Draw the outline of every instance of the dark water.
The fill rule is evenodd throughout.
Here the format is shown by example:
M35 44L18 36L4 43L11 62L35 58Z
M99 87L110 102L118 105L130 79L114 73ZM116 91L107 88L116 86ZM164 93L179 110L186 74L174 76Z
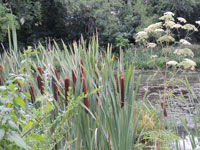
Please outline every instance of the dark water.
M197 115L197 111L200 107L200 76L199 72L183 72L179 73L174 76L170 75L170 72L167 76L167 78L163 78L163 76L159 73L154 72L139 72L134 76L142 75L140 85L138 96L138 100L145 100L156 110L161 111L161 107L160 102L164 100L163 93L170 93L166 95L166 105L168 116L165 120L174 125L175 122L176 129L180 137L184 139L179 141L180 147L179 145L180 150L192 150L192 147L189 138L190 137L183 127L183 125L180 118L183 118L186 122L187 127L193 131L195 127L194 120L194 115ZM174 147L172 143L171 149L176 149L174 144ZM200 132L200 125L197 126ZM166 86L165 81L168 81ZM197 142L197 137L195 137ZM146 95L145 97L144 99L144 95Z

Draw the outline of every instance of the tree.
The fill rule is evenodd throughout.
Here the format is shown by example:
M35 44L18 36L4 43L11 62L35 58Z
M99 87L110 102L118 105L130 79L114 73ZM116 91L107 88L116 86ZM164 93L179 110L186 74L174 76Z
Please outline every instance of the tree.
M8 30L8 25L9 27L11 17L13 17L14 21L16 17L10 13L10 10L4 6L5 5L0 4L0 36L1 34L0 38L0 42L2 42L6 39ZM17 24L15 21L16 25L17 25Z

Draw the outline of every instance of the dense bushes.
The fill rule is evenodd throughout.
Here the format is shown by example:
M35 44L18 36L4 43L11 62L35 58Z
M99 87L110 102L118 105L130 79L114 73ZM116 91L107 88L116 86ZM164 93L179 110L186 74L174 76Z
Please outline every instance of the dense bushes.
M31 45L39 41L44 42L48 40L48 38L61 39L68 43L72 42L79 39L82 34L88 40L97 30L99 35L99 41L101 45L105 45L108 43L112 43L115 50L119 50L119 42L120 37L123 41L134 42L133 35L144 27L152 23L164 12L169 11L173 11L177 16L181 16L187 19L189 23L194 23L194 21L199 20L200 15L199 10L200 3L196 0L191 1L187 0L167 0L151 0L147 1L133 0L109 0L111 1L103 0L79 0L75 1L71 0L25 0L18 1L14 0L0 1L4 5L3 7L11 8L14 15L16 15L17 19L20 24L20 28L18 31L18 41L24 46ZM0 26L4 28L1 35L1 40L6 44L5 36L7 29L7 22L0 22ZM197 33L193 38L197 41L199 36ZM6 15L9 12L4 10L1 13ZM123 47L126 48L127 44Z

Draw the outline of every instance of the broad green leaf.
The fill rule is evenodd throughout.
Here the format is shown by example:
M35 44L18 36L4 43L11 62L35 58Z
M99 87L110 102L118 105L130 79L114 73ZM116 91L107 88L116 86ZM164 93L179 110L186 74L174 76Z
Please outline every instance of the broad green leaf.
M8 86L8 89L12 90L11 91L11 92L15 92L15 88L14 84L10 83Z
M7 133L8 139L13 142L16 142L14 143L20 147L25 148L23 149L28 149L28 147L24 141L19 135L18 133L14 131L11 131Z
M44 138L40 135L37 134L33 136L33 138L39 141L45 141L45 138Z
M18 130L18 126L11 120L8 121L8 125L9 125L11 129L16 130Z
M14 100L15 103L19 105L25 109L25 104L24 100L20 97L16 97Z
M31 99L31 97L30 93L24 93L24 95L25 95L27 99Z
M5 134L5 130L4 129L0 129L0 141L1 141Z

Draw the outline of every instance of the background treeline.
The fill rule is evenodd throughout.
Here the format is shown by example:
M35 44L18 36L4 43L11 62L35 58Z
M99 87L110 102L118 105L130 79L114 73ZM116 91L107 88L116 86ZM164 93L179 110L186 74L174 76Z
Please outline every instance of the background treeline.
M82 34L85 39L89 39L98 30L100 44L105 45L108 43L112 43L114 47L117 51L117 47L130 45L129 44L134 42L134 34L144 27L156 21L158 17L167 11L172 11L178 16L184 17L189 23L193 23L197 20L200 20L200 0L0 0L0 41L6 46L8 43L7 33L8 29L10 14L11 10L17 25L19 46L24 47L39 42L45 43L50 39L54 39L58 41L62 39L67 43L71 43L73 40L78 40ZM196 33L193 37L193 41L196 42L200 41L200 35Z

